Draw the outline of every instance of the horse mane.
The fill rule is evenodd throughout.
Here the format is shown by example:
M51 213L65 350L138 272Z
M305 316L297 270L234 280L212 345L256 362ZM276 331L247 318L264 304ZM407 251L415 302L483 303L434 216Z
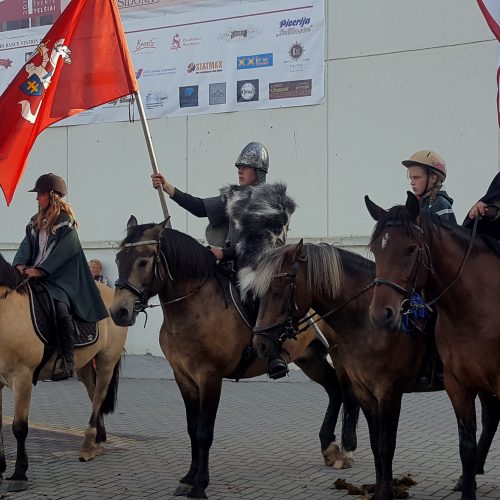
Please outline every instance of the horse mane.
M434 214L422 213L419 215L420 225L417 225L406 209L405 205L396 205L388 210L378 221L373 231L370 242L370 247L378 237L379 237L386 227L395 226L402 226L409 237L418 241L426 241L430 246L435 239L440 239L442 235L443 231L451 234L462 245L466 246L470 243L471 237L471 229L449 222ZM476 238L475 243L482 249L487 250L487 246L481 238Z
M5 286L15 290L19 293L23 295L28 292L27 285L24 285L16 289L24 279L22 274L14 267L10 263L6 261L2 254L0 252L0 286Z
M184 233L167 227L163 232L161 240L161 249L167 260L169 268L173 278L190 280L208 276L213 273L216 267L215 259L212 253L195 239ZM162 227L154 223L136 225L128 229L127 235L120 245L122 249L124 244L140 241L144 234L156 227L158 234L152 238L158 238ZM148 235L148 238L153 235Z
M339 296L342 284L343 274L342 258L338 249L331 245L323 244L304 244L303 252L307 260L306 264L307 284L311 292L333 300ZM245 284L247 291L251 291L254 298L261 297L266 293L271 283L273 276L279 273L283 262L287 254L296 247L292 243L269 251L263 255L252 275L247 277L248 281Z

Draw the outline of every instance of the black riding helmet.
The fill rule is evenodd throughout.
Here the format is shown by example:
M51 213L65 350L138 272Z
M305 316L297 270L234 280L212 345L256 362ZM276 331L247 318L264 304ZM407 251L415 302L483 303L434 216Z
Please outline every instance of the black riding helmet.
M65 182L63 178L57 175L52 173L48 173L43 175L38 178L33 189L27 192L49 192L53 191L57 193L62 197L67 194L67 187Z

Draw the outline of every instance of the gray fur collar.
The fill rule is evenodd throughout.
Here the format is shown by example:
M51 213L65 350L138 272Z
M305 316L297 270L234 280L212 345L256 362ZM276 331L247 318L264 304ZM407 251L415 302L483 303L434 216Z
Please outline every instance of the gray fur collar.
M242 298L247 294L248 287L260 257L263 253L271 249L285 244L290 219L296 208L294 200L286 194L286 184L279 182L252 186L244 186L230 185L221 189L221 195L226 201L226 212L239 234L236 250L238 258L239 270L238 274Z

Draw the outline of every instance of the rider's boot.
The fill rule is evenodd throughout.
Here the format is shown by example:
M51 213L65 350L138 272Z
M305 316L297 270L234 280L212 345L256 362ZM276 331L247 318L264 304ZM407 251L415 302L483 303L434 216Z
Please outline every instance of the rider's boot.
M74 364L74 352L75 328L72 316L70 315L58 318L58 331L60 346L60 353L61 357L59 366L55 368L51 378L54 381L58 381L65 380L73 376Z
M268 372L269 378L275 380L283 377L287 375L289 371L287 364L283 357L282 352L270 358L268 364Z

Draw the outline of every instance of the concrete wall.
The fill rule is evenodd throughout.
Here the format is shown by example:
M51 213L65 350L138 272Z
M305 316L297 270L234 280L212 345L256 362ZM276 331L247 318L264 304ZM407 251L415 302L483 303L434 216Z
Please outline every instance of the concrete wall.
M266 143L271 156L270 180L285 180L299 207L292 221L290 237L335 242L366 254L366 244L373 225L362 200L366 193L384 207L403 202L408 184L401 161L419 149L433 148L445 156L450 174L445 187L454 200L458 220L462 219L470 205L481 196L498 168L498 130L495 105L496 91L496 43L474 1L460 0L327 0L327 58L325 65L327 95L325 105L155 120L150 125L161 169L181 189L200 196L213 196L221 185L236 181L234 162L242 147L252 139ZM9 259L23 236L24 225L37 207L32 193L27 193L41 173L52 170L68 179L70 201L81 223L80 236L89 258L97 257L104 261L106 274L115 280L114 248L123 235L128 215L135 214L140 222L161 221L162 215L158 197L149 184L150 167L140 122L56 128L45 131L38 139L11 207L0 206L1 229L0 249ZM160 353L157 338L162 315L154 310L144 331L140 325L131 329L127 345L128 353ZM205 223L169 202L174 227L202 239Z

